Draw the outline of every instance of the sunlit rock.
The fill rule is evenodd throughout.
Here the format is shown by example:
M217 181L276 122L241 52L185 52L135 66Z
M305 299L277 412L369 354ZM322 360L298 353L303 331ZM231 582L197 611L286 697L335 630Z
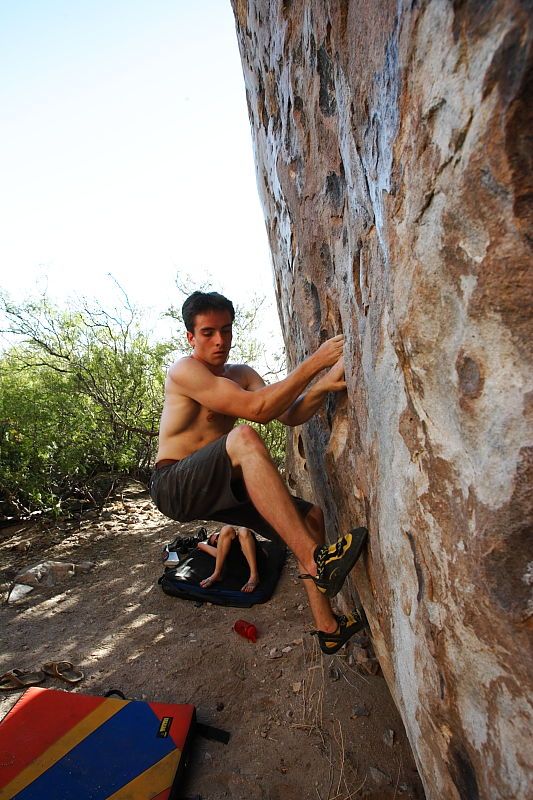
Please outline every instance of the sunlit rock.
M531 431L525 416L531 412L531 132L532 128L531 5L525 2L362 2L318 2L233 0L257 165L257 180L272 250L278 299L289 360L295 364L327 337L345 332L348 396L332 396L314 420L293 433L289 480L298 491L305 479L326 512L331 533L365 523L370 529L369 551L351 575L368 615L379 660L402 714L429 798L518 798L530 795L532 708L531 629L533 569L531 551Z

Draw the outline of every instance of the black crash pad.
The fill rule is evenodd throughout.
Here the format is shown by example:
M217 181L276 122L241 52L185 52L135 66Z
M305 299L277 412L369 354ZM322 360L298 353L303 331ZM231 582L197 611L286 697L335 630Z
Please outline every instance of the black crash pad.
M198 584L213 573L215 562L213 557L196 548L190 551L180 562L178 566L166 570L158 581L166 594L190 600L228 606L246 608L268 601L275 590L286 556L286 549L284 545L256 536L257 559L260 582L257 588L249 594L239 591L249 578L249 569L238 542L233 540L224 568L222 580L205 589Z

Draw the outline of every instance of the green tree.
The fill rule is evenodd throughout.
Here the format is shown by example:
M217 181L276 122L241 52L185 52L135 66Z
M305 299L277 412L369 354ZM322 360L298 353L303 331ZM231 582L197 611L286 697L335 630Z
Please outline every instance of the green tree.
M152 343L141 327L141 316L123 293L121 305L109 310L83 302L68 310L58 309L45 297L16 304L2 297L4 328L18 342L4 353L0 361L0 472L4 502L13 511L44 507L58 509L65 499L84 491L90 494L89 479L101 473L141 474L146 471L153 457L158 428L165 369L175 342Z

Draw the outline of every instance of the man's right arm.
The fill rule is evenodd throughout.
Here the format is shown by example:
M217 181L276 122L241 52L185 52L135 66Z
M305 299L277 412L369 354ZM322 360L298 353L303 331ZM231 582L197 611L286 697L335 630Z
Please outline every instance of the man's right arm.
M324 369L333 365L342 355L344 338L340 335L328 340L296 368L283 380L254 391L246 391L229 379L215 376L201 363L191 358L180 360L171 368L169 375L180 393L192 398L201 405L215 412L256 422L266 423L278 417L286 411L316 375Z
M309 420L317 411L323 403L327 395L331 392L339 392L346 389L346 383L344 379L344 362L342 358L339 361L314 383L312 387L298 397L284 413L278 418L280 422L291 427L303 424Z

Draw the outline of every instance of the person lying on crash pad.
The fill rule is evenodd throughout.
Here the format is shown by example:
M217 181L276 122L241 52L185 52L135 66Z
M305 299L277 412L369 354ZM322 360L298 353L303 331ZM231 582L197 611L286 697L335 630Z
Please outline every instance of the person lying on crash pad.
M256 553L256 543L254 535L250 529L241 526L236 528L226 524L221 530L210 535L207 542L200 542L197 547L215 558L215 569L209 577L199 582L203 588L207 588L221 579L223 568L233 542L237 539L243 555L247 562L250 570L249 580L242 586L241 591L247 593L253 592L259 584L259 578Z

